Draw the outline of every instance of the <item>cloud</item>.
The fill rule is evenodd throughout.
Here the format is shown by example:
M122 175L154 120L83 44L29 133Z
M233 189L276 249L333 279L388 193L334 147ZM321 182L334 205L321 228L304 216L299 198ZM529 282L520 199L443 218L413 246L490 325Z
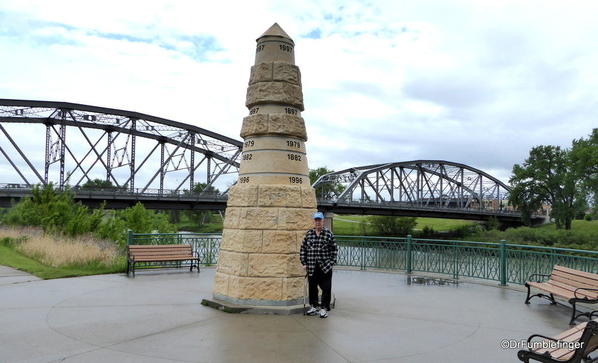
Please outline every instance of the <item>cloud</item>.
M308 129L308 156L311 167L325 166L337 170L357 165L428 158L455 161L494 172L506 182L513 164L522 162L532 145L549 144L568 146L572 139L587 136L596 125L598 76L598 46L594 38L598 28L594 19L598 6L595 2L563 3L559 1L503 1L499 2L424 0L416 2L364 1L239 2L234 4L214 2L208 5L192 1L168 2L164 1L77 3L58 0L50 2L4 1L0 15L0 46L3 52L0 64L7 72L0 72L0 97L68 101L137 111L189 123L238 139L241 121L248 112L244 105L249 69L254 59L255 39L276 20L295 40L296 63L301 67L306 109L303 113ZM33 143L28 150L39 157L39 147Z

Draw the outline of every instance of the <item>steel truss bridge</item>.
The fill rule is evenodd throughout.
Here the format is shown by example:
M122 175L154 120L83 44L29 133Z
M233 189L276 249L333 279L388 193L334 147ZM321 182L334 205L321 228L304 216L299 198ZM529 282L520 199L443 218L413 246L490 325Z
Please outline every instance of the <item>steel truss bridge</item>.
M498 179L478 169L459 163L441 160L416 160L356 167L330 173L320 177L314 184L320 209L343 214L362 214L416 216L484 220L494 217L505 223L520 223L522 215L508 204L508 200L510 188ZM539 223L544 217L536 214L532 220Z
M165 184L171 185L170 192L178 193L184 190L192 190L196 183L205 183L207 192L224 175L238 173L239 162L242 146L240 141L194 126L140 113L71 103L0 99L0 136L8 142L0 143L0 152L11 165L16 178L26 185L54 183L60 190L66 186L77 188L94 179L104 179L118 189L141 195L154 189L161 195L165 193ZM10 124L32 124L28 128L14 127L10 134L7 130ZM22 171L16 164L28 166Z
M243 142L191 125L135 112L72 103L0 99L0 152L10 165L3 168L5 174L13 174L15 183L0 184L0 206L9 206L12 200L31 195L32 186L52 183L59 189L69 188L75 192L75 198L90 206L96 206L105 200L108 208L125 208L140 200L149 209L201 209L224 210L227 198L226 189L236 181ZM518 223L521 215L507 205L509 187L483 171L459 163L437 160L412 161L356 167L324 175L314 184L320 209L345 214L405 215L488 220L492 215L507 223ZM88 189L84 184L95 179L107 180L113 185L106 189ZM222 193L213 193L210 186L226 184ZM194 192L195 183L206 184L202 192Z

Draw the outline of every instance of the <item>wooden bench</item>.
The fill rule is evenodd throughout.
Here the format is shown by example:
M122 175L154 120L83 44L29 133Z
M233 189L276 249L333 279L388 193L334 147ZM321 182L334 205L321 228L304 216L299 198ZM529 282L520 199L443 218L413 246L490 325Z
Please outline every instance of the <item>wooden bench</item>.
M128 245L127 272L128 277L131 271L134 277L135 275L135 268L136 264L141 262L145 263L152 262L172 262L191 261L190 270L191 272L195 266L199 274L199 257L193 253L191 245L185 244L174 244L170 245ZM171 267L171 265L167 265L166 267Z
M598 314L598 311L587 312L577 314L576 303L584 303L593 304L598 303L598 274L588 273L557 265L555 265L551 274L547 275L535 274L530 276L525 284L527 288L527 297L524 303L528 304L531 298L536 296L549 299L552 304L556 304L555 296L567 299L573 308L572 316L569 324L573 325L575 320L581 316L585 316L591 319L593 314ZM530 296L531 287L547 292L551 295L540 293ZM539 281L541 278L549 278L544 282ZM534 277L536 280L532 281Z
M598 348L598 321L594 320L589 322L584 322L552 338L536 334L529 337L527 341L528 349L518 351L517 355L520 361L528 363L532 360L547 363L551 363L564 362L569 363L592 362L598 362L598 358L590 359L589 355ZM541 339L534 341L535 338Z

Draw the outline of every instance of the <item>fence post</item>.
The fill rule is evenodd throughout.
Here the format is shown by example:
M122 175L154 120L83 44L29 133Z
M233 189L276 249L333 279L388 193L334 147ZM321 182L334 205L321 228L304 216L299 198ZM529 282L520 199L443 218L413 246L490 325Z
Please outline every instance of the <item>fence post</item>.
M407 247L406 262L406 266L407 274L411 274L412 272L412 235L407 235Z
M206 265L210 266L212 263L212 238L207 237L207 244L206 248L207 254L207 258Z
M365 240L362 239L361 242L362 247L361 250L361 259L360 268L361 270L365 270L365 254L366 245Z
M128 229L127 232L127 246L131 245L132 243L133 235L133 231L130 229Z
M458 251L458 242L454 241L452 241L453 245L453 249L452 247L453 253L453 279L458 280L459 276Z
M500 260L499 264L500 270L499 272L500 276L500 285L502 286L506 286L507 284L507 261L506 240L501 240L500 243Z

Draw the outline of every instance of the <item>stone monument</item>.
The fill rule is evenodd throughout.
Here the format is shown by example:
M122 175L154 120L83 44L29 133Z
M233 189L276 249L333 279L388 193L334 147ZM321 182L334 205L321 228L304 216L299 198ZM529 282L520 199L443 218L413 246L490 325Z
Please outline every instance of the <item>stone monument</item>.
M300 113L304 110L300 70L294 63L294 42L276 22L257 40L255 63L251 70L246 99L249 115L244 118L240 134L244 141L238 181L229 191L223 232L213 290L213 300L207 301L222 307L235 307L244 310L255 308L269 312L290 312L303 302L303 285L305 272L299 261L299 250L305 231L313 226L311 216L316 208L315 191L310 185L305 147L307 138L305 125Z

